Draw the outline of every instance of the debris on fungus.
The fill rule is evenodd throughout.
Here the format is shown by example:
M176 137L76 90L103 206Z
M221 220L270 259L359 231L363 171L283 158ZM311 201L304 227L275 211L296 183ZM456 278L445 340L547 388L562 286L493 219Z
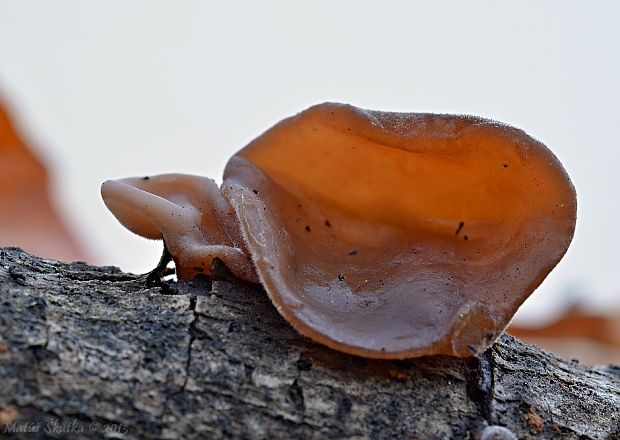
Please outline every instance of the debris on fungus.
M212 259L220 258L238 278L261 282L279 312L301 333L334 349L371 358L403 358L437 354L473 356L487 349L502 332L518 308L565 254L574 233L577 200L572 184L557 158L542 144L516 128L473 116L391 113L362 110L348 105L327 103L309 109L274 126L236 154L227 163L221 188L208 178L175 174L109 181L101 186L105 203L126 228L148 238L163 239L175 261L180 278L192 279L198 266L208 274Z

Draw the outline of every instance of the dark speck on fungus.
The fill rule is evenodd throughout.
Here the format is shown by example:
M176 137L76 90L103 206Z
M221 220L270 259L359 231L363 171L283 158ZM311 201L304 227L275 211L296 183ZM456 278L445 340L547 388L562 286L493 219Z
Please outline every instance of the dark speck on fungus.
M172 174L105 182L102 187L103 200L123 225L135 233L151 239L163 239L176 264L179 279L190 279L196 276L195 266L209 268L216 257L238 278L261 283L279 312L301 333L334 349L371 358L404 358L437 354L472 356L486 350L501 333L519 307L565 254L575 230L576 193L564 169L549 149L520 130L486 119L470 116L393 113L363 110L348 105L328 103L315 106L272 127L237 153L228 162L221 187L206 177ZM306 229L296 227L302 203ZM318 228L309 241L310 224L324 224L330 228ZM518 271L518 276L505 280L504 274ZM343 261L342 255L358 255ZM511 173L503 172L509 162Z

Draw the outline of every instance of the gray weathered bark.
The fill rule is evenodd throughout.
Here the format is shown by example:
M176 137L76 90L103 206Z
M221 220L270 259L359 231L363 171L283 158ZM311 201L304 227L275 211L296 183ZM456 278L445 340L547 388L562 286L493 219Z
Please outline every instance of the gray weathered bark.
M620 438L620 367L588 367L557 357L505 335L478 360L437 357L403 361L373 361L332 351L297 334L277 313L260 287L228 279L210 280L146 287L146 277L127 274L113 267L92 267L81 263L67 264L36 258L10 247L0 250L0 436L15 438L257 438L421 438L478 438L485 424L506 426L520 438Z

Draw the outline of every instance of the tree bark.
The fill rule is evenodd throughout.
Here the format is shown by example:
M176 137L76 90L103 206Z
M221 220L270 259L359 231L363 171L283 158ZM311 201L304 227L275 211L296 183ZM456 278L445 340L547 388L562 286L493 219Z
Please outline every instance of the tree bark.
M246 284L218 271L212 280L203 279L192 282L166 282L149 288L145 276L124 273L113 267L94 267L81 263L66 264L34 257L14 248L3 248L0 253L0 438L83 438L170 439L185 438L422 439L483 438L493 430L486 425L502 425L519 438L620 438L620 367L611 366L589 367L558 357L506 335L478 359L432 357L402 361L374 361L333 351L299 335L280 317L260 286ZM493 438L511 438L506 429Z

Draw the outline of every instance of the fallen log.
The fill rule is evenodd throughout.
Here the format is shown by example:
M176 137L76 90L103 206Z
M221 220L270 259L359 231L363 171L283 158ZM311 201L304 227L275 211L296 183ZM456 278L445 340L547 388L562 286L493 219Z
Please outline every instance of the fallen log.
M218 270L213 278L186 282L147 283L147 275L126 274L114 267L94 267L81 263L66 264L31 256L15 248L0 248L0 438L120 438L129 439L226 438L381 439L520 438L620 439L620 366L587 367L574 360L564 360L505 334L478 359L432 357L400 361L370 360L333 351L297 334L278 314L260 286L243 283ZM494 429L499 437L488 437Z

